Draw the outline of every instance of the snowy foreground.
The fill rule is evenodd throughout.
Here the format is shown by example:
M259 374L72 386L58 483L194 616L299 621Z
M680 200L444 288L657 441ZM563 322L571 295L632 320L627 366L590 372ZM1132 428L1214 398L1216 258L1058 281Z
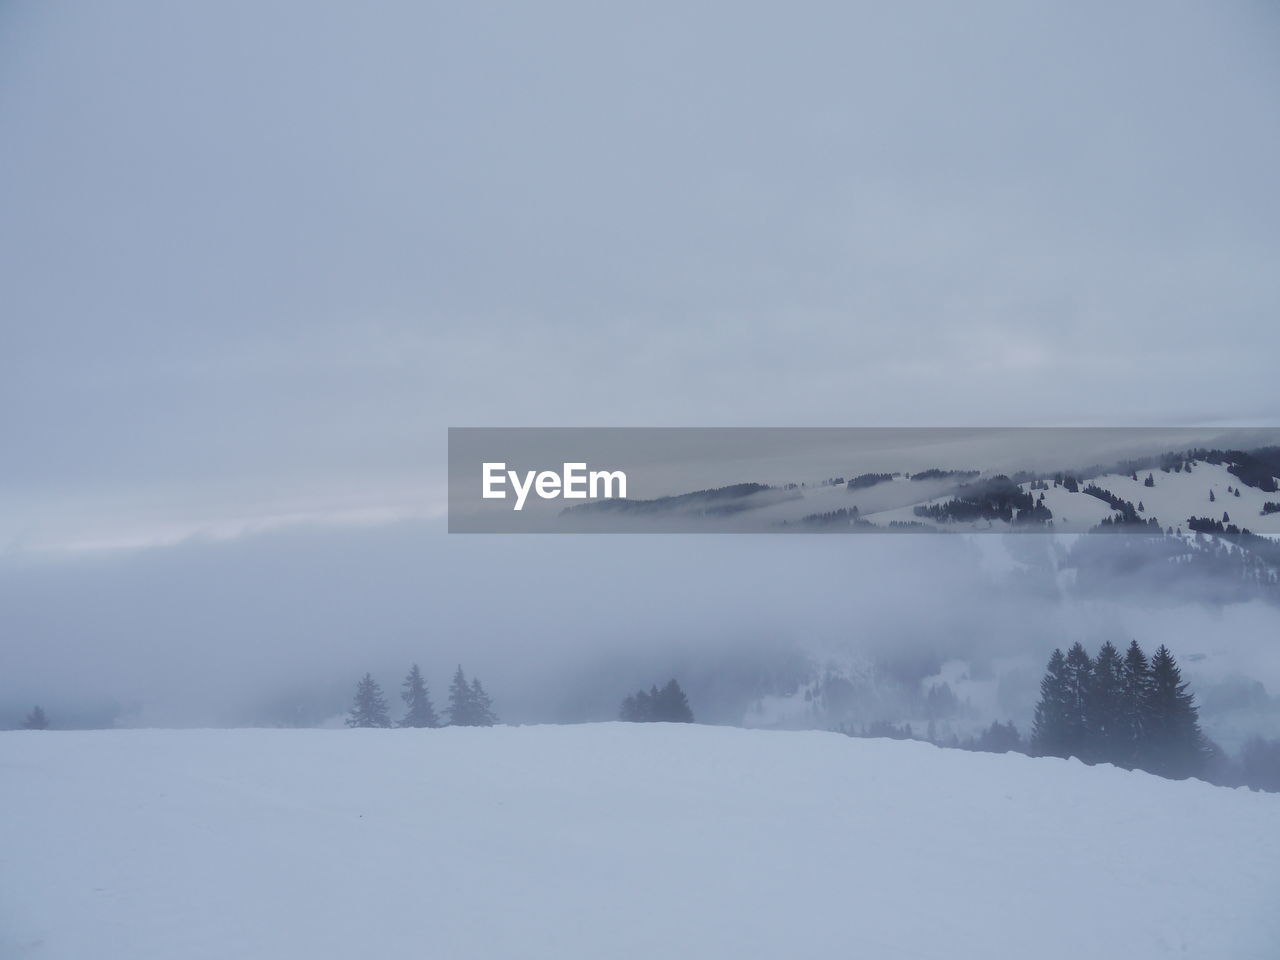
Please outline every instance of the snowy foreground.
M946 751L917 743L693 726L603 724L569 727L364 731L164 731L0 733L0 957L77 958L469 958L762 957L956 958L1165 957L1276 958L1280 948L1280 797L1052 760Z

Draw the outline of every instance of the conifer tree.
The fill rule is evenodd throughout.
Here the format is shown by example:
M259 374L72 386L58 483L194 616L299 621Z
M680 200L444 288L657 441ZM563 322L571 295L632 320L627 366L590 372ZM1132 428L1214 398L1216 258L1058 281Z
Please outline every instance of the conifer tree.
M629 722L646 722L652 719L652 706L649 694L641 690L623 699L618 719Z
M423 677L416 662L403 682L401 698L406 705L406 713L399 725L403 727L420 728L439 727L439 719L432 703Z
M654 684L648 692L640 690L624 699L619 714L621 720L632 722L669 722L690 723L694 722L694 716L686 696L674 677L660 691Z
M1151 678L1149 720L1143 768L1162 776L1180 779L1196 775L1202 770L1205 758L1205 742L1198 723L1198 712L1193 695L1187 691L1188 684L1182 681L1179 667L1167 647L1161 645L1151 660Z
M478 679L474 677L469 683L460 665L456 671L450 686L448 711L450 725L459 726L491 726L498 722L492 708L492 701Z
M1048 662L1045 675L1041 682L1041 698L1035 709L1034 721L1031 742L1033 755L1064 757L1069 756L1069 714L1065 657L1060 649L1055 649Z
M358 683L353 706L345 722L348 727L359 728L383 728L390 727L391 723L386 702L380 687L370 674L366 673Z
M1148 723L1151 682L1150 667L1147 658L1136 640L1132 640L1126 652L1122 673L1122 691L1124 718L1124 734L1125 746L1119 762L1125 767L1139 766L1144 750Z
M686 696L677 681L673 678L659 691L656 703L656 709L657 719L665 722L694 723L694 716Z
M471 696L474 713L473 725L482 726L492 726L497 722L497 718L492 709L492 702L489 696L482 686L478 678L473 678L471 684Z
M450 685L448 710L449 718L449 724L455 726L468 726L475 725L476 709L471 685L467 682L463 670L459 664Z
M1123 764L1126 758L1126 734L1124 688L1124 662L1113 644L1108 641L1103 644L1093 662L1086 701L1087 727L1090 748L1088 758L1096 762Z
M35 705L24 721L24 729L31 730L45 730L49 728L49 721L47 715L39 705Z
M1068 756L1088 758L1091 736L1088 712L1088 699L1092 678L1092 660L1080 642L1075 642L1065 656L1065 672L1067 703L1067 728Z

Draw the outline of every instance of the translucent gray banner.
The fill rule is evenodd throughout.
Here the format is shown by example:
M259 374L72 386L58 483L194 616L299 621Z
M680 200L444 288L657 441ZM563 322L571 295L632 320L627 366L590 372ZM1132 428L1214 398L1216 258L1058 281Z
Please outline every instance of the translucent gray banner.
M449 433L449 532L454 533L1071 533L1110 532L1191 536L1198 532L1236 537L1280 534L1280 428L450 428Z

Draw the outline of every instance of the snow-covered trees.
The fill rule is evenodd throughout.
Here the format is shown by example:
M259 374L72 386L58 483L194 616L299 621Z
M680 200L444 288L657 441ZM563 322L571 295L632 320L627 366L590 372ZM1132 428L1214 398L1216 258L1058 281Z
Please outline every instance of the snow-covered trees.
M491 700L476 677L469 684L459 664L450 686L448 712L450 726L492 726L497 722L497 718L493 712Z
M631 722L673 722L690 723L694 722L694 717L686 696L675 679L672 679L660 690L654 685L648 693L642 690L625 698L620 709L620 719Z
M23 727L29 730L44 730L49 728L49 721L47 716L43 709L37 704L25 719Z
M1162 644L1150 664L1135 640L1122 661L1113 645L1106 642L1092 661L1077 642L1066 655L1054 650L1041 685L1041 699L1036 708L1032 744L1034 754L1065 757L1138 768L1167 777L1184 778L1202 772L1206 756L1206 744L1198 724L1197 709L1171 653Z
M348 727L359 728L385 728L391 726L387 704L380 687L370 674L366 673L358 683L354 703L345 722Z
M403 727L421 728L439 726L439 719L431 700L423 677L416 662L403 682L401 698L406 705L406 713L399 725Z

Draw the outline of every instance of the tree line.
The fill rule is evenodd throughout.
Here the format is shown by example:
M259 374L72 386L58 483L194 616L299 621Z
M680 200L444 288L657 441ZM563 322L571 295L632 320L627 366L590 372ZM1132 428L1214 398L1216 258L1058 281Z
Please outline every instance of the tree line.
M445 726L494 726L498 721L491 698L477 677L468 680L461 666L457 667L449 688L448 701L444 718L437 712L424 677L416 662L403 680L400 698L405 706L401 719L393 721L387 699L380 685L369 672L358 680L351 708L343 722L350 728L435 728ZM648 691L640 690L624 699L620 712L620 719L632 722L694 722L694 716L686 695L674 677L660 689L655 685ZM47 730L50 725L47 713L37 704L25 719L24 729Z
M660 689L655 685L647 692L640 690L624 699L620 709L619 718L624 721L633 722L665 722L694 723L694 716L686 696L674 677Z
M354 728L389 728L393 726L413 728L432 728L444 726L491 726L498 722L491 699L477 677L468 682L461 666L458 666L450 685L446 719L443 723L433 704L424 678L417 664L413 664L402 684L401 700L405 703L405 713L399 721L393 724L385 696L376 680L368 672L358 681L353 705L345 721L346 726Z
M1076 757L1089 764L1109 763L1174 779L1193 777L1221 786L1280 792L1280 740L1255 736L1246 741L1235 760L1201 732L1195 702L1173 656L1163 644L1149 661L1136 641L1131 643L1123 659L1108 641L1092 659L1078 642L1065 653L1055 649L1045 672L1031 736L1025 740L1012 722L995 721L975 737L936 736L932 718L924 735L918 735L910 723L896 724L882 719L861 726L841 725L836 730L851 737L925 741L940 747L994 753L1016 752L1037 756Z
M1134 640L1123 657L1108 640L1092 659L1078 641L1064 654L1059 648L1053 651L1040 686L1041 696L1035 710L1030 752L1043 756L1076 757L1088 763L1107 763L1178 779L1204 774L1211 749L1200 729L1195 701L1170 650L1162 644L1150 660Z

